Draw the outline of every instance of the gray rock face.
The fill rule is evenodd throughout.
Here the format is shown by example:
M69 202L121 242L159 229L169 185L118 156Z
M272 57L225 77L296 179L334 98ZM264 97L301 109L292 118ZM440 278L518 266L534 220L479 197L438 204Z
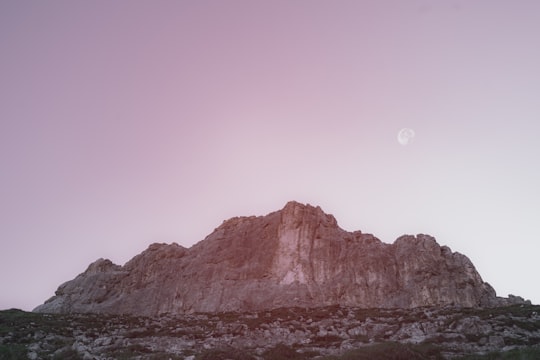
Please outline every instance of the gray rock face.
M188 249L176 244L154 244L121 267L101 258L90 265L86 271L58 288L56 295L34 310L38 312L69 313L73 312L124 313L143 315L155 315L163 313L215 312L224 311L255 311L292 306L313 307L337 305L371 308L408 308L450 305L468 307L506 305L509 300L497 298L492 287L483 281L468 258L462 254L454 253L446 246L439 246L433 237L426 235L402 236L392 244L385 244L372 235L358 231L350 233L339 228L334 217L325 213L318 207L290 202L282 210L258 217L237 217L226 221L204 240Z

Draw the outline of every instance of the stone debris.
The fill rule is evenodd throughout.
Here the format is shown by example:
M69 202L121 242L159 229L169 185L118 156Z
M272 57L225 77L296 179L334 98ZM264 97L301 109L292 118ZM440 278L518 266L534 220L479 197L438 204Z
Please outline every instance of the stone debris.
M219 349L248 354L254 359L264 359L265 352L277 346L285 346L299 353L312 354L304 358L316 358L325 355L339 355L349 350L361 348L378 343L393 342L405 344L431 344L440 349L445 358L453 358L469 354L483 354L493 351L508 351L515 348L537 346L540 342L540 318L536 315L540 306L516 305L508 307L488 308L467 308L451 307L404 309L365 309L352 307L334 306L318 308L283 308L265 311L244 313L234 312L174 315L170 314L154 317L143 317L97 314L50 315L26 313L34 317L32 322L14 324L10 332L0 336L0 345L21 342L25 344L28 359L60 358L75 354L80 358L100 360L122 358L145 359L151 354L160 354L159 358L182 359L195 359L204 352ZM7 323L4 312L0 312L0 321Z

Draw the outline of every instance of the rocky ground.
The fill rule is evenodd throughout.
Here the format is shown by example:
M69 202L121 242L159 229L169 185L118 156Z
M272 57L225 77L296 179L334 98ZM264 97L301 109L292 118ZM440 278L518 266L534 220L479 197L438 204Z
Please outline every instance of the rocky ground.
M0 312L0 359L269 359L352 359L375 358L410 359L451 359L540 358L540 306L515 305L507 307L484 309L453 308L383 309L365 309L336 306L312 309L298 308L284 308L254 313L206 313L183 315L164 314L158 317L142 317L89 314L41 314L10 310ZM494 351L503 354L495 356Z

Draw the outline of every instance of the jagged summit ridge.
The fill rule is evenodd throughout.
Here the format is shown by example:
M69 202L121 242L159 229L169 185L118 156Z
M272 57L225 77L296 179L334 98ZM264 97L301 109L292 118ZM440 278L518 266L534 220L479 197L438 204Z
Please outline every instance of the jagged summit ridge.
M439 244L429 235L404 235L391 244L384 243L372 235L360 231L348 232L339 227L335 218L320 208L290 201L283 209L264 216L236 217L225 221L203 240L188 249L176 244L154 244L122 266L116 265L108 260L100 259L90 265L85 272L60 286L53 297L34 310L40 312L72 312L125 313L145 315L154 315L166 312L178 313L191 312L249 311L292 306L314 307L338 304L348 306L388 308L410 308L424 306L493 306L505 304L505 300L497 298L492 287L484 282L468 258Z

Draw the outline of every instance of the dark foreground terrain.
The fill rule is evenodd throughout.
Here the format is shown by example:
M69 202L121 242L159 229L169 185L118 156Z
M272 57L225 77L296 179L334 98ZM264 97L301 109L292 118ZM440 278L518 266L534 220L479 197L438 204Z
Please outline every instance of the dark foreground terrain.
M516 305L491 309L443 308L393 309L363 309L335 306L312 309L298 308L285 308L255 313L199 313L187 315L163 314L157 317L145 317L87 314L41 314L24 312L16 309L0 311L0 359L230 359L234 360L279 359L540 359L540 306Z

